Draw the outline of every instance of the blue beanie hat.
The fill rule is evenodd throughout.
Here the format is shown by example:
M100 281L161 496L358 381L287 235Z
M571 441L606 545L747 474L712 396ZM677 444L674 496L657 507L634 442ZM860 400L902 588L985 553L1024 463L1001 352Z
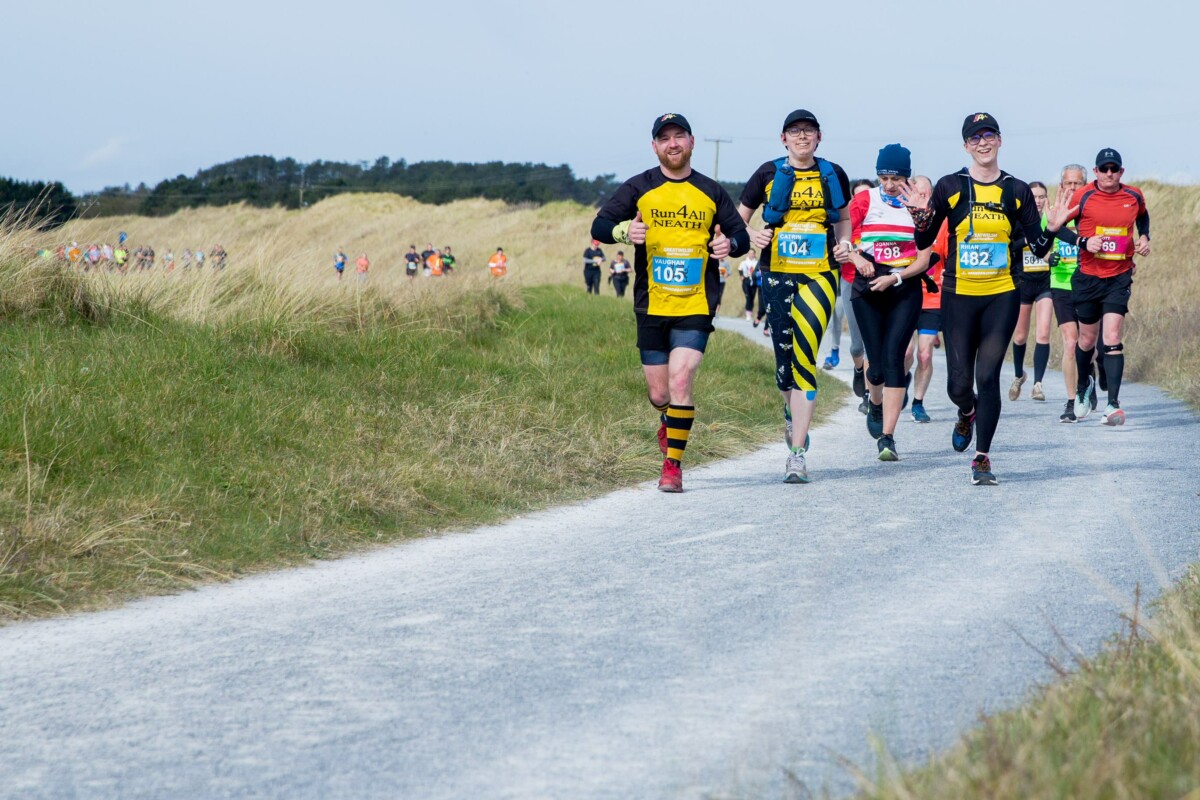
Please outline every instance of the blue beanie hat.
M909 150L897 143L887 145L880 150L877 158L876 169L876 175L899 175L907 178L912 176L911 165L911 154Z

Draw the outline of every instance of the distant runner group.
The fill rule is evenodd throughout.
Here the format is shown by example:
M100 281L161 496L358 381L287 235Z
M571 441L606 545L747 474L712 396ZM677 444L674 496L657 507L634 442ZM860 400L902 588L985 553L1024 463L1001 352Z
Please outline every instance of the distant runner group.
M1050 313L1056 315L1065 349L1062 366L1069 397L1060 422L1083 420L1097 407L1097 387L1108 395L1101 421L1112 427L1126 422L1119 395L1124 363L1122 332L1136 266L1133 257L1150 255L1149 217L1142 191L1123 183L1123 157L1110 147L1099 151L1090 184L1081 164L1064 166L1053 202L1044 183L1025 183L999 168L1000 123L987 112L968 115L960 130L970 166L934 181L912 173L910 150L897 143L881 148L876 163L877 180L851 183L841 166L815 155L823 136L816 116L803 108L787 114L779 137L786 154L764 163L749 177L737 206L719 184L691 168L694 135L686 118L674 112L654 119L650 138L660 165L627 180L600 210L592 225L593 244L583 254L587 291L599 294L604 255L600 243L633 246L633 297L639 349L650 402L659 416L658 442L664 459L658 489L682 492L681 463L695 416L693 385L720 301L729 258L748 256L739 264L747 320L771 337L788 450L783 481L806 484L810 426L817 394L817 353L828 330L831 340L825 370L839 365L843 319L849 328L855 389L881 461L897 461L896 423L911 397L914 421L931 421L923 403L932 378L933 350L945 344L948 395L959 411L950 435L952 448L963 453L975 442L969 477L973 485L998 484L990 454L1001 411L1001 368L1011 342L1015 368L1009 398L1017 400L1028 377L1024 365L1031 320L1036 317L1032 398L1045 401L1043 380L1050 353ZM610 281L622 297L631 271L622 250L610 266ZM748 227L762 208L762 229Z

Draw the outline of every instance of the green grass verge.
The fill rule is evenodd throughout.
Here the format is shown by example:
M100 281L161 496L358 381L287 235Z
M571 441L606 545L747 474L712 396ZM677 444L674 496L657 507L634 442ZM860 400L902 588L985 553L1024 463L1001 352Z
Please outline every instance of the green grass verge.
M487 522L657 477L660 460L633 337L633 318L627 302L590 298L571 287L542 287L525 292L523 307L496 307L470 324L429 322L337 332L326 326L280 330L278 325L210 327L125 313L90 322L66 311L0 320L0 449L0 620L102 606L135 596L352 551L360 546ZM697 382L698 421L686 456L689 466L730 455L781 435L780 415L770 353L738 335L715 334ZM831 408L845 395L833 380L821 406Z

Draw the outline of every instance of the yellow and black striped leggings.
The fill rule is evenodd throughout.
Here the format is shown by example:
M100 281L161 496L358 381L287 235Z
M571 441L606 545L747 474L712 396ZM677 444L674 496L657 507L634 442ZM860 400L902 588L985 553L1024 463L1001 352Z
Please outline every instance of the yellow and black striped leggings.
M768 272L763 273L762 290L767 302L767 316L776 358L776 379L778 388L782 391L797 389L804 391L811 400L816 397L816 359L821 340L828 325L837 297L839 276L835 270L810 275Z

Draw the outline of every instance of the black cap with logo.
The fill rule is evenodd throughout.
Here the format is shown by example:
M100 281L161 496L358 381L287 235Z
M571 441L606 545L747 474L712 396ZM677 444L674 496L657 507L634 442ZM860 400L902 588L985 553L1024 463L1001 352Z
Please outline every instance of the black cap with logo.
M687 134L692 135L692 130L688 121L683 115L675 113L666 113L656 118L652 126L652 138L656 138L663 127L673 124L678 126L684 130Z
M804 109L797 109L790 113L785 119L782 130L785 131L794 124L801 122L809 122L820 131L820 125L817 119L813 113Z
M1114 164L1117 168L1122 168L1122 158L1117 150L1110 148L1104 148L1096 156L1095 166L1100 167L1109 164Z
M983 131L990 130L1000 134L1000 129L998 123L993 116L985 112L979 112L967 116L962 127L962 137L964 141L977 134Z

